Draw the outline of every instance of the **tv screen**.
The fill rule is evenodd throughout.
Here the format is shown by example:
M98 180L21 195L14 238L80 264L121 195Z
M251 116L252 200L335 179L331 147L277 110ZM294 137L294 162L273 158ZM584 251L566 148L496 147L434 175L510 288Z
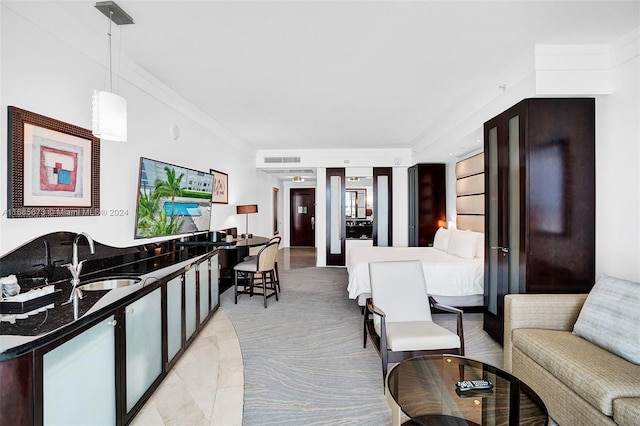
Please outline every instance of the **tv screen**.
M213 183L213 175L208 173L141 157L140 162L138 185L138 197L136 213L136 221L135 238L146 238L209 231L211 212L211 203Z

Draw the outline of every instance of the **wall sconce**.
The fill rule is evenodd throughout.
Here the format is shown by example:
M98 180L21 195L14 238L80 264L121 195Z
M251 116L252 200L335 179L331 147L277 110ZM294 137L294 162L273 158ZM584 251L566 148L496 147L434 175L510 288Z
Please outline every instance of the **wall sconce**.
M92 131L93 135L102 139L117 141L127 141L127 101L122 97L113 93L112 59L111 36L111 23L113 22L119 25L130 24L134 23L133 19L113 1L105 1L96 3L95 7L109 18L108 37L109 44L107 61L108 65L109 79L109 91L94 90L92 98Z
M306 180L303 177L299 176L295 176L292 178L292 182L303 182Z
M253 214L258 212L258 206L256 204L252 204L248 205L237 205L237 214L246 214L245 233L241 234L241 238L245 239L252 238L253 234L248 233L248 215Z

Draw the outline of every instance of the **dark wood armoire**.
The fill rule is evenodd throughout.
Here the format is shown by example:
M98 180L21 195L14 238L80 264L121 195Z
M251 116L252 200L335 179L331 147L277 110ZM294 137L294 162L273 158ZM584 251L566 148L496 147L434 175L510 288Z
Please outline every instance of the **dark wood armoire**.
M533 98L524 100L484 124L485 174L485 297L484 329L495 339L502 343L504 324L504 295L511 293L586 293L593 287L595 276L595 100L590 98L565 98L561 99Z
M408 168L409 206L409 229L408 234L410 247L432 245L435 234L439 226L446 227L446 165L437 163L432 164L420 163Z

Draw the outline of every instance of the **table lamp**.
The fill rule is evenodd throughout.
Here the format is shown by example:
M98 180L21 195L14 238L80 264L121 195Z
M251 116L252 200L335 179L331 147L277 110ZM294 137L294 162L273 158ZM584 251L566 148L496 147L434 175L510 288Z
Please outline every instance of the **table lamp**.
M248 205L237 205L237 214L246 214L245 234L241 234L241 238L246 239L251 238L254 236L248 232L248 214L258 213L258 208L256 204L250 204Z

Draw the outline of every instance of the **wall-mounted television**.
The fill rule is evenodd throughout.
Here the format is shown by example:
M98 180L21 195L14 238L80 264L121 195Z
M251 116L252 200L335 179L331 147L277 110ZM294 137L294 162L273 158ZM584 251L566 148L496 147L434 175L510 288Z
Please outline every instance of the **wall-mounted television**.
M145 238L210 231L211 203L213 184L214 179L212 174L147 158L141 157L140 162L138 182L138 193L136 213L135 238Z

